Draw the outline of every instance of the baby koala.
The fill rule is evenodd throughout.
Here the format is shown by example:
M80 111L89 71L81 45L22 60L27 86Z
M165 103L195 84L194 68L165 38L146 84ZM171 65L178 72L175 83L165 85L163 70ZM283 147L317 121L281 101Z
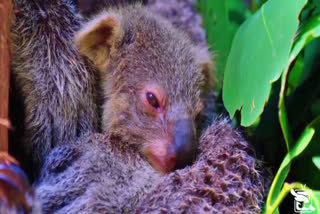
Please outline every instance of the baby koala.
M105 135L90 132L73 141L59 144L53 148L45 158L40 177L34 184L36 196L41 204L41 213L69 214L84 213L237 213L257 213L261 211L264 194L263 178L256 169L257 162L248 151L248 145L238 132L231 127L226 120L216 121L203 133L197 146L196 119L203 106L200 95L207 83L204 76L208 76L212 63L206 49L194 45L187 36L175 28L168 22L137 5L115 10L109 10L92 19L76 34L75 42L81 54L87 57L100 72L105 100L103 107L103 127ZM31 206L33 214L38 213L35 206ZM191 166L183 167L194 160ZM170 173L176 168L183 168Z
M85 25L75 36L75 42L81 54L90 59L99 70L102 79L103 95L105 99L103 107L103 131L112 136L118 137L120 141L134 146L146 157L149 162L158 172L166 173L178 168L184 167L194 159L197 152L197 136L195 119L202 109L203 105L200 97L201 89L205 85L204 78L210 70L212 64L207 49L195 46L185 34L176 29L167 21L149 12L138 5L115 10L109 10L100 14Z

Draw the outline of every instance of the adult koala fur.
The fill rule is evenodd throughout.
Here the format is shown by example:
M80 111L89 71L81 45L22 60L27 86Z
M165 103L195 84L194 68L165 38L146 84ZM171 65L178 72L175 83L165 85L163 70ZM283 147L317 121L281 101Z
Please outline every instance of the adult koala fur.
M81 16L76 13L74 3L70 0L54 0L50 1L30 0L14 0L14 7L18 9L12 29L13 51L11 69L13 74L12 76L18 89L23 99L25 116L24 120L25 126L23 141L24 147L28 154L32 155L34 170L38 172L43 163L46 156L54 146L74 141L79 137L86 132L97 131L97 113L95 79L95 74L92 68L81 58L73 41L74 32L78 30L83 20Z
M50 138L48 147L40 155L44 161L40 176L35 183L36 194L42 206L42 213L193 213L216 212L233 213L238 212L255 213L260 211L264 192L263 179L256 170L256 161L247 151L247 144L237 132L231 128L227 121L216 121L201 135L199 149L196 149L196 117L202 109L202 102L200 92L204 77L211 65L207 50L186 35L172 27L170 23L151 13L141 6L135 6L128 9L109 10L90 21L77 35L76 43L81 53L89 58L98 69L103 79L103 93L106 97L103 116L104 135L95 133L94 128L80 129L73 125L71 130L80 130L69 140ZM16 68L22 67L30 61L36 64L34 56L41 57L62 54L70 47L75 48L72 42L68 43L82 21L71 0L36 1L16 0L15 4L22 7L21 21L27 28L28 36L24 40L29 46L38 42L32 38L44 29L57 29L49 34L40 34L39 39L46 42L38 48L50 47L52 35L55 41L60 41L59 35L68 34L65 45L58 45L42 55L25 55L18 51L21 56L16 56ZM37 88L36 83L44 85L42 81L29 85L24 83L34 79L29 74L39 72L49 64L43 64L38 70L16 69L17 79L27 104L29 99L34 99L36 94L28 93L31 86ZM79 101L70 113L77 110L81 102L88 104L94 91L92 69L88 68L82 77L88 81L92 91L85 91L85 96L77 94ZM49 108L60 112L66 106L42 102L38 105L34 100L33 104L26 108L26 115ZM60 131L64 133L65 129L53 131L54 124L65 118L58 114L42 129L51 134ZM198 152L194 164L164 176L175 168L181 168L191 161ZM55 80L57 73L46 72L43 80ZM50 90L59 89L58 84L69 76L62 76ZM59 64L68 62L69 58L61 58L54 68L60 69ZM70 58L83 62L75 50ZM63 23L65 16L70 18L69 26L58 26ZM30 116L36 122L42 125L42 117ZM48 87L39 87L40 94L48 93ZM41 136L37 130L30 129L31 136ZM62 74L78 70L71 67L70 70L60 70ZM19 82L19 74L29 77ZM85 109L95 112L91 107L96 105L87 105ZM19 45L19 34L17 30L15 41ZM35 15L29 18L22 13L29 13ZM68 97L58 96L62 101ZM185 136L187 141L181 141Z
M133 147L127 144L119 144L119 140L98 134L87 136L73 145L57 146L48 157L40 181L37 185L36 192L43 206L43 213L89 213L200 213L260 213L263 205L264 191L263 179L256 169L256 160L249 154L248 145L238 132L229 125L227 120L217 120L203 134L200 139L199 154L194 164L166 175L160 175L152 168L141 154Z

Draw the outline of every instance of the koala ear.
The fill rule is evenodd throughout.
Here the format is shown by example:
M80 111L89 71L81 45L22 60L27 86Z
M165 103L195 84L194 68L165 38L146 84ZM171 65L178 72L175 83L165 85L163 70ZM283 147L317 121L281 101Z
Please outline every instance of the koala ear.
M215 74L216 72L214 63L212 59L211 58L204 61L201 63L202 71L202 72L204 76L204 80L203 91L205 94L210 90L212 90L217 80L216 81Z
M214 85L215 81L216 83L215 74L215 65L211 55L208 49L203 47L198 47L195 49L197 62L200 64L200 68L202 73L204 77L204 83L202 89L202 94L204 95L211 89L213 89Z
M117 14L107 13L105 12L91 21L86 24L80 31L76 33L75 38L75 42L81 54L88 57L100 70L108 63L110 54L113 50L116 42L120 40L121 34L121 22L120 18Z

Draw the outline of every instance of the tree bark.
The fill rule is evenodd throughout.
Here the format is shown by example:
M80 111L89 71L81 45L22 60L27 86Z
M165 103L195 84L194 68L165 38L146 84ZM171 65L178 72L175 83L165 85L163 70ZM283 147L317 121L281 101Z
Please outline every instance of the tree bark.
M12 0L0 0L0 151L8 151L8 135L9 121L8 116L9 92L10 70L10 28L12 17Z

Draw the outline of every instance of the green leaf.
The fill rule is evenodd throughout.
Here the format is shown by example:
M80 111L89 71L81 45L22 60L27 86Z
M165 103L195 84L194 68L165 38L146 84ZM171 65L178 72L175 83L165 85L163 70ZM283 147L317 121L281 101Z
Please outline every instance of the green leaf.
M279 195L279 196L271 208L267 209L265 208L264 213L269 214L279 213L278 208L280 204L283 200L293 188L294 189L304 190L304 192L308 192L311 193L310 198L311 203L312 207L315 209L312 212L308 211L308 213L319 213L320 207L319 199L320 200L319 194L320 192L310 189L309 187L298 182L297 182L289 184L290 183L284 183L283 187ZM310 204L306 204L307 207L308 209Z
M257 1L260 6L264 4L267 0L259 0Z
M295 40L290 56L289 63L283 74L283 79L280 94L279 106L280 108L283 103L284 95L284 93L286 86L286 81L289 70L290 65L298 55L304 47L314 40L318 37L320 36L320 15L319 15L310 19L299 31L298 35ZM304 79L305 78L300 78L299 83L298 81L297 85L301 84ZM303 77L303 74L301 74L301 77Z
M298 87L301 82L301 79L304 67L304 60L302 55L300 54L295 61L293 66L290 72L289 71L288 80L288 85L286 91L286 96L288 96Z
M232 22L236 24L237 24L237 29L251 14L251 13L245 6L245 5L244 1L234 0L228 0L227 2L226 0L229 15L229 19L232 24Z
M229 11L240 11L238 12L242 11L242 12L246 10L246 8L244 2L245 1L233 0L228 0L227 2L226 0L227 6Z
M220 91L227 58L231 45L234 33L237 28L233 25L230 24L227 7L227 1L215 0L209 0L211 1L203 0L199 0L198 4L199 4L200 13L202 14L204 23L204 27L206 31L207 35L207 39L210 46L214 51L215 55L216 65L217 70L215 75L217 80L216 89Z
M320 43L320 39L318 36L318 38L313 41L312 41L303 49L304 55L304 67L301 79L299 84L301 84L311 76L313 71L316 70L318 70L318 60L320 56L320 48L319 50Z
M320 122L320 117L318 117L318 118L308 125L304 131L291 151L288 152L281 164L276 175L273 180L268 196L266 204L266 209L268 214L270 210L273 212L275 208L273 205L275 202L281 200L278 198L281 190L281 188L288 174L291 164L292 160L293 160L302 153L309 144L315 133L315 129L314 127L318 125Z
M298 18L300 11L308 0L269 0L253 15L240 27L233 41L230 53L227 61L224 80L223 93L223 101L232 118L237 110L241 110L241 125L248 126L254 122L262 112L269 95L271 87L271 83L277 80L288 65L290 52L292 45L293 38L298 27Z
M312 158L313 162L319 169L320 171L320 156L317 156Z
M303 22L311 17L312 17L320 13L320 1L318 0L309 0L307 5L305 7L301 14L300 18L301 22Z
M301 30L300 29L297 37L296 37L293 48L290 55L290 61L293 61L303 48L304 47L311 42L311 41L320 36L320 15L316 15L318 16L313 17L308 23L303 26Z
M320 184L319 180L320 176L320 171L316 166L314 163L312 158L315 157L320 156L320 123L316 124L317 123L313 123L312 127L315 129L315 133L311 141L308 145L308 146L303 152L296 160L292 166L291 170L290 171L290 176L296 180L297 180L313 189L320 189Z
M288 119L286 109L284 105L284 104L280 106L279 109L278 116L279 114L279 120L282 132L286 143L287 151L290 151L293 145L293 138L291 134L291 128ZM284 76L282 74L282 83L283 81Z
M317 214L320 212L320 191L318 191L312 190L312 194L311 199L312 197L312 204L314 208L315 206L315 211L310 213L314 213Z

